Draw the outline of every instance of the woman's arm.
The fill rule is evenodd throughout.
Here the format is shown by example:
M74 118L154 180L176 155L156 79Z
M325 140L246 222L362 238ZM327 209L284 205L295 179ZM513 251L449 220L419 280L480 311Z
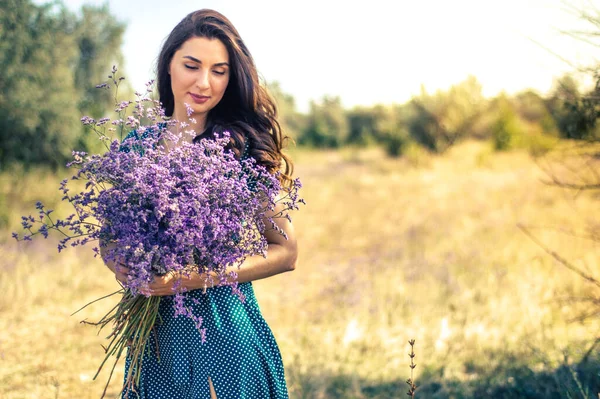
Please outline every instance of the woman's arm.
M249 257L244 261L240 268L232 267L230 271L237 272L237 282L242 283L267 278L284 272L293 271L296 266L298 254L296 238L294 232L293 226L286 218L278 218L273 220L287 235L287 239L282 235L273 229L267 231L264 235L268 242L267 257L257 255ZM206 276L195 274L189 278L183 278L183 286L188 289L196 289L203 288L206 283ZM216 276L211 276L212 280L216 282ZM210 287L210 279L208 284Z
M243 263L240 268L234 267L230 269L238 274L237 281L241 283L262 279L295 269L298 255L297 243L293 226L286 218L280 217L272 220L287 234L287 240L283 235L272 229L264 233L268 245L266 258L259 255L248 257ZM182 286L187 290L201 289L218 283L216 276L209 276L194 272L187 276L177 276L173 273L155 277L154 282L149 285L150 295L173 295L173 289L177 280L181 279ZM270 216L282 210L283 205L277 204L275 211ZM117 278L121 281L126 281L126 273L121 276L117 274ZM266 216L264 220L266 226L271 226Z

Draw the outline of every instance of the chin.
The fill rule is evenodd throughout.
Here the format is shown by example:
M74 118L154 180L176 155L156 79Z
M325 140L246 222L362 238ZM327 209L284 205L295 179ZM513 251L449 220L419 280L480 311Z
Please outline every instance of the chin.
M192 104L191 107L192 111L193 111L191 115L190 114L190 118L197 116L201 114L207 113L212 107L206 104Z

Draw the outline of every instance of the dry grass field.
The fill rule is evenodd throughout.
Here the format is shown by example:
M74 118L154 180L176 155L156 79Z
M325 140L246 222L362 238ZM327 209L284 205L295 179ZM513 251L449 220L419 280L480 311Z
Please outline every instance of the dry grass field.
M432 156L415 149L402 159L387 159L380 150L295 151L296 173L303 181L307 205L293 217L302 250L296 271L254 283L261 308L281 347L291 398L403 398L407 391L409 339L415 338L417 398L555 398L598 398L600 362L595 350L585 363L581 361L593 340L600 335L600 319L568 322L582 307L559 299L571 296L599 295L596 288L555 261L516 226L521 222L547 246L598 278L600 254L596 242L566 234L565 229L581 230L600 222L598 194L573 192L544 184L542 171L526 152L493 153L485 143L467 141L442 156ZM42 199L53 207L59 202L58 183L64 176L37 171L26 175L0 172L0 398L100 398L107 372L92 380L103 354L95 328L78 323L82 318L98 319L117 299L106 299L73 316L69 315L82 305L117 288L115 280L91 251L70 249L58 255L53 242L40 240L27 245L10 239L10 232L18 229L20 216L33 211L35 201ZM111 398L117 394L123 373L119 366L110 389Z

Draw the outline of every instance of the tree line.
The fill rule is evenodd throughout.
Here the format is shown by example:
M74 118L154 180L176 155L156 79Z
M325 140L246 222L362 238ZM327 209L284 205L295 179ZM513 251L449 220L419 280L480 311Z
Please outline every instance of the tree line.
M31 0L5 0L0 7L0 93L0 167L4 168L10 165L61 167L67 162L73 149L92 152L100 149L98 140L82 127L79 119L84 115L97 119L111 114L115 102L110 91L95 89L96 84L106 81L112 65L122 65L124 57L120 49L126 25L111 14L107 6L83 6L78 13L70 12L59 2L36 6ZM598 138L596 123L598 112L594 102L599 90L583 91L572 77L564 76L556 81L553 91L545 98L530 89L512 96L501 94L492 99L483 97L481 84L472 76L446 90L429 93L424 90L403 104L364 106L345 109L339 97L327 96L312 102L307 113L297 112L293 95L283 92L276 82L266 85L277 102L282 129L301 146L317 148L338 148L344 146L382 145L390 156L401 156L409 145L418 145L436 153L442 153L456 143L466 138L489 139L498 150L525 147L539 152L547 149L555 138L588 139ZM130 88L126 98L134 99Z
M526 148L536 152L547 151L558 138L581 140L592 140L600 137L600 133L596 125L599 109L596 104L600 94L599 87L584 91L572 76L566 75L557 79L551 92L544 97L532 90L525 90L514 95L502 93L493 98L483 97L481 85L473 75L445 90L429 93L423 90L404 104L364 106L347 109L342 108L340 97L324 97L320 102L311 102L309 114L300 114L294 111L293 97L283 94L276 84L271 89L282 111L282 122L285 128L299 144L319 148L334 148L351 145L356 146L382 145L390 156L401 156L409 144L417 144L434 153L442 153L456 143L467 138L491 140L496 150L506 150L516 148Z

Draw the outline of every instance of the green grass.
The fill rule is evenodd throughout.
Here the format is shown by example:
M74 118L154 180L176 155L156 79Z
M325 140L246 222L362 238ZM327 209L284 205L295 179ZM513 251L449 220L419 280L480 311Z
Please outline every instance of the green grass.
M599 252L596 243L563 234L557 227L584 228L597 221L598 198L588 194L577 195L541 183L542 173L526 152L492 153L484 143L468 142L439 157L417 152L401 159L387 159L380 150L294 151L297 175L304 181L303 195L308 205L293 217L301 248L299 265L294 272L254 283L261 308L281 347L291 398L405 398L409 374L408 339L415 338L417 398L587 398L597 398L600 387L600 358L594 355L582 363L584 352L600 333L600 321L594 318L581 323L566 323L581 307L557 301L560 296L595 294L593 287L554 261L517 228L517 222L528 226L545 244L598 277ZM89 381L102 358L101 339L93 328L78 324L80 318L98 318L113 302L112 298L83 311L81 315L69 316L80 306L115 289L114 277L87 251L69 249L59 256L52 241L17 245L8 235L19 226L19 216L31 211L36 200L45 199L55 206L61 201L57 189L60 176L37 171L28 175L0 174L3 227L0 250L0 398L98 398L107 374L98 381ZM123 370L119 369L110 390L116 394Z

